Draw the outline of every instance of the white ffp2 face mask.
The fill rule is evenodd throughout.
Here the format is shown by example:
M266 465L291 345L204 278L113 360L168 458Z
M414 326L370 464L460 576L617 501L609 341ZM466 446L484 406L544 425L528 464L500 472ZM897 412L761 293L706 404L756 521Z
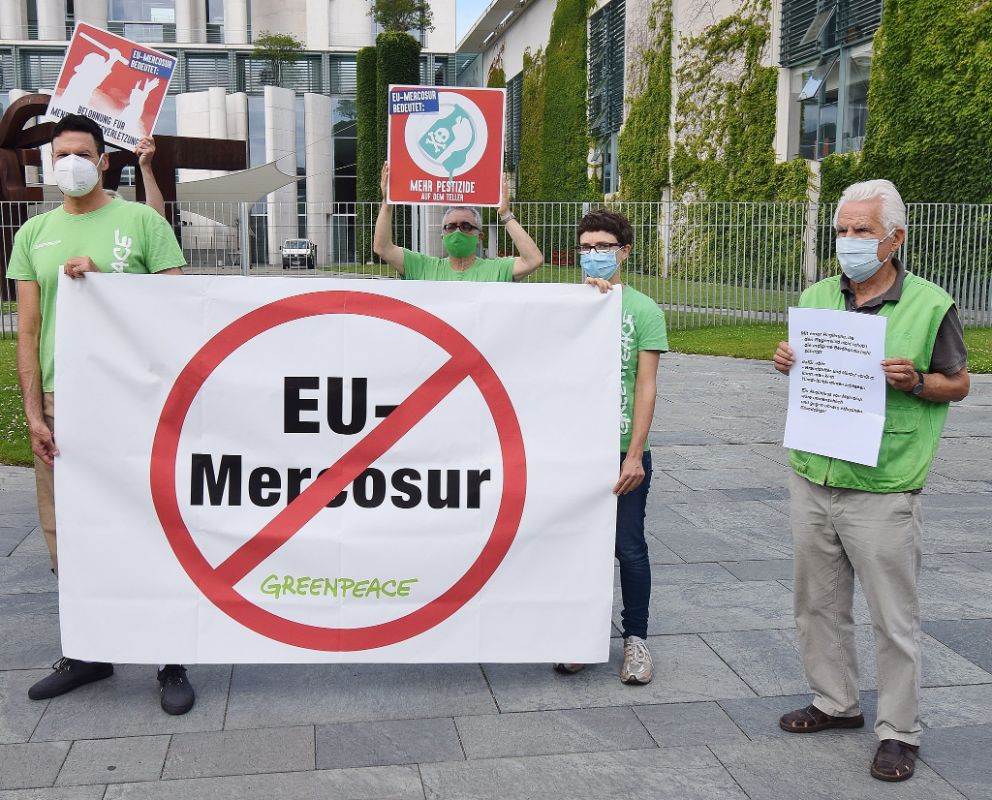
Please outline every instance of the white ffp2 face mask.
M74 154L70 154L59 159L54 166L54 177L59 188L66 196L77 197L84 196L92 191L99 179L99 175L96 165L90 160Z

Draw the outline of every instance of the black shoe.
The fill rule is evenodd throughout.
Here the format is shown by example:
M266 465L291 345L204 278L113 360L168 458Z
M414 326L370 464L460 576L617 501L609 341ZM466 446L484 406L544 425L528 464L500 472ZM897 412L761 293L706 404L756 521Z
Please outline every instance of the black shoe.
M53 664L53 672L30 687L28 693L29 698L33 700L43 700L59 696L87 684L110 677L115 672L112 664L101 662L87 662L64 657Z
M161 685L161 708L170 715L182 715L186 713L193 707L195 700L195 691L186 676L186 668L180 665L167 665L157 673L157 679Z

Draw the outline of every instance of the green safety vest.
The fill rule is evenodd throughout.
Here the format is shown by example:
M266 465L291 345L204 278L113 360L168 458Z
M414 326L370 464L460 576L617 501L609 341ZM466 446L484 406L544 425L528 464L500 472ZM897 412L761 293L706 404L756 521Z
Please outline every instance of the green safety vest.
M877 466L872 467L797 450L790 450L790 463L798 474L817 484L880 493L902 492L920 489L924 486L946 420L949 404L931 402L887 386L885 420ZM911 359L920 373L928 372L938 328L954 301L942 288L907 272L899 302L885 302L878 313L886 317L885 356ZM802 293L800 307L845 310L845 298L840 289L840 275L815 283Z

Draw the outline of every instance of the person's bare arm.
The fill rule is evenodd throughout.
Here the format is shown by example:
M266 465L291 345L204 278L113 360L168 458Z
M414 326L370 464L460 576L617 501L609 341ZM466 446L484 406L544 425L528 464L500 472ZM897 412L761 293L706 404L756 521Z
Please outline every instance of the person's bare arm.
M963 400L970 392L970 377L966 367L950 377L939 372L923 373L924 388L919 398L936 403L943 403ZM918 380L916 367L911 360L903 358L888 358L881 361L885 374L887 383L895 389L906 392L911 391L916 385Z
M543 265L543 254L537 245L518 221L514 219L506 223L506 230L517 249L518 255L514 261L512 274L514 282L521 280ZM498 213L501 220L510 213L509 196L506 175L504 174L502 181L501 201L498 209Z
M40 337L41 323L39 286L35 281L18 280L18 334L16 355L18 376L25 415L27 421L32 450L45 464L52 465L54 457L58 455L53 433L45 421L43 410L43 392L40 361Z
M167 220L164 199L154 174L152 164L155 151L155 145L152 137L144 137L140 140L135 152L138 156L139 166L143 179L145 195L145 203Z
M383 166L381 176L382 203L376 220L373 244L373 250L380 258L395 269L400 275L404 274L404 250L392 241L392 207L386 202L389 166L387 161Z
M631 438L626 457L621 467L619 479L614 489L614 494L625 494L637 488L644 481L643 453L655 409L657 393L657 374L660 357L660 351L644 350L638 353L638 364L634 395Z

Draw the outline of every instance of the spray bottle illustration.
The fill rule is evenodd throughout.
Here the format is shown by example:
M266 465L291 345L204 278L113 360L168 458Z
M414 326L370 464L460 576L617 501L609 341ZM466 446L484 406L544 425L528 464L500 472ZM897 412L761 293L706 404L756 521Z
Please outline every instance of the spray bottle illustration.
M469 114L457 104L447 116L435 122L419 140L419 147L426 156L443 167L448 174L449 179L454 178L454 172L465 163L469 151L475 141L475 130Z

